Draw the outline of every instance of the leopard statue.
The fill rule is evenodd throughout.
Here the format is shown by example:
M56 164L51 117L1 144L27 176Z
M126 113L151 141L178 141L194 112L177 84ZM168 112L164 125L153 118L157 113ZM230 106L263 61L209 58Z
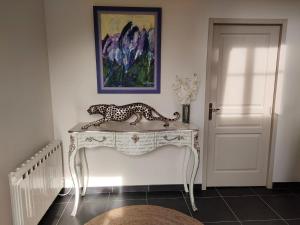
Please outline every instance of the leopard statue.
M163 116L150 106L146 104L142 103L134 103L130 104L119 106L112 104L103 104L93 105L89 107L87 111L90 115L95 114L99 114L103 116L102 118L96 121L87 124L81 127L83 129L87 129L92 126L100 126L102 123L110 121L117 121L121 122L130 119L134 114L136 117L135 121L130 123L130 125L135 125L141 121L142 117L150 121L163 121L165 127L168 127L170 121L175 121L180 118L180 114L177 112L174 113L175 118L167 118Z

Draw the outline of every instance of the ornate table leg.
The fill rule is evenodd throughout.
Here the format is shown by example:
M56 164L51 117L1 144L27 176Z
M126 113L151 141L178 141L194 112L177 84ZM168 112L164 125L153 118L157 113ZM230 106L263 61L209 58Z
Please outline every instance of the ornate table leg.
M71 216L75 216L77 212L79 201L79 184L78 175L76 169L76 155L78 150L76 145L75 144L75 140L74 136L71 135L70 137L70 141L69 160L71 176L74 184L75 193L75 197L74 206L72 211Z
M86 149L84 148L80 150L81 161L82 165L82 183L83 189L81 195L84 196L85 196L87 188L89 176L89 170L87 160L86 153Z
M190 156L190 152L189 148L185 147L184 148L185 153L184 158L183 173L183 175L184 189L187 194L189 191L189 189L187 183L187 178L188 168L188 164Z
M197 208L195 204L194 195L194 190L193 192L195 178L196 174L199 164L199 160L198 151L197 146L198 148L198 136L196 133L194 136L194 139L192 143L191 149L193 153L194 158L194 162L192 174L190 182L190 199L193 211L197 211Z

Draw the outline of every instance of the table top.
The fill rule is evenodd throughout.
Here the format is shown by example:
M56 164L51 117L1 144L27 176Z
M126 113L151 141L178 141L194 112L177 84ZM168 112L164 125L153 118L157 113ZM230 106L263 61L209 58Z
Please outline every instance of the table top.
M96 127L92 126L87 129L82 129L81 127L89 123L82 123L84 122L79 123L68 131L70 133L91 132L149 132L170 131L180 130L185 131L197 131L199 130L196 126L192 124L188 124L177 121L173 122L169 122L169 126L168 127L164 127L164 122L158 121L141 122L135 125L130 125L130 123L128 122L117 122L111 121L102 124L98 127Z

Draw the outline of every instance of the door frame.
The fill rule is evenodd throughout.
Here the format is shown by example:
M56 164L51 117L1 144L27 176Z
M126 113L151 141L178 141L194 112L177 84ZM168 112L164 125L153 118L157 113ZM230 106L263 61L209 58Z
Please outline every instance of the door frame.
M209 137L208 107L209 107L210 90L209 79L211 71L210 72L210 67L212 60L213 37L214 25L276 25L280 27L280 39L278 49L278 55L276 65L275 79L274 88L273 101L271 122L271 126L269 146L269 152L268 163L266 188L272 188L273 184L273 174L274 164L275 148L277 128L278 115L276 112L276 106L278 103L278 99L276 102L276 94L278 91L278 87L282 85L282 77L284 75L278 72L283 70L285 54L286 35L287 25L288 19L244 19L222 18L209 18L208 42L207 47L206 77L205 90L205 100L204 123L203 152L202 175L202 190L206 190L207 186L208 147Z

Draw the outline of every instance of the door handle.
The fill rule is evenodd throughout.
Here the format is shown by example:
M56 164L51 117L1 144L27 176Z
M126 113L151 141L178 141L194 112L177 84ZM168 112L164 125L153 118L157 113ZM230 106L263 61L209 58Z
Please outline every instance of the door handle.
M219 111L221 109L217 108L213 108L213 104L211 103L209 103L209 118L207 119L212 120L212 113L215 112Z

